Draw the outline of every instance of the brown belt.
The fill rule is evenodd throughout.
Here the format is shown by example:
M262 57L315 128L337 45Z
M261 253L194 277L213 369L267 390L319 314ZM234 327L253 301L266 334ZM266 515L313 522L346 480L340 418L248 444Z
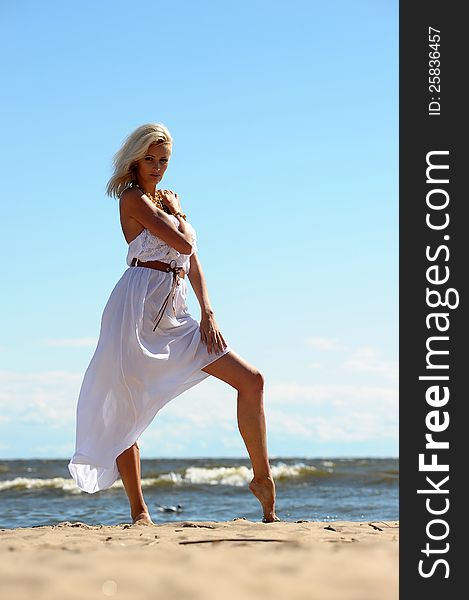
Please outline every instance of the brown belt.
M176 261L174 259L169 263L156 260L142 262L138 258L134 258L132 261L130 266L146 267L166 272L172 272L173 274L171 289L164 301L162 306L153 320L155 323L153 330L154 332L162 318L170 297L172 296L173 313L176 315L174 301L176 288L179 284L179 278L185 278L185 271L183 267L176 265Z

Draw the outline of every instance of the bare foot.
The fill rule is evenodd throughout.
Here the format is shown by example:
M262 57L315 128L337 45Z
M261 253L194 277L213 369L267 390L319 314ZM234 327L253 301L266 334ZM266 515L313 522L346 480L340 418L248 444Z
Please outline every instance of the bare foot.
M254 477L250 483L249 488L254 495L258 498L263 508L264 517L262 521L266 523L270 522L281 521L275 514L275 484L272 476L268 476L257 479Z
M133 523L133 525L155 525L147 511L142 511L134 517L132 517Z

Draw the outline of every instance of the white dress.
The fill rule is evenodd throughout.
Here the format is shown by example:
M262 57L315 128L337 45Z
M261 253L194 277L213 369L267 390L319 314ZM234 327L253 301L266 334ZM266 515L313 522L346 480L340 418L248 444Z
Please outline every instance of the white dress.
M79 488L85 492L92 493L109 488L119 477L116 459L124 450L132 446L165 404L210 375L201 369L230 351L230 345L217 354L208 352L206 344L202 341L198 321L189 314L186 302L188 287L187 276L190 266L190 255L181 254L145 229L128 245L127 268L113 289L102 314L99 339L93 356L83 378L76 410L76 448L68 466L69 472ZM130 266L134 257L142 261L157 260L169 263L173 260L186 271L186 278L176 277L177 283L155 331L155 318L172 288L173 273L140 266ZM196 233L193 227L187 222L193 238L193 252L197 251ZM168 215L178 224L178 218Z

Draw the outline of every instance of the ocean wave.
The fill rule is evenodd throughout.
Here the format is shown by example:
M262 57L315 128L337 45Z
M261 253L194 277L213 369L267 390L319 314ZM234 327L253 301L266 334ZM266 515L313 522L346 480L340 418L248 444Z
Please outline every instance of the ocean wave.
M179 485L207 485L244 486L250 482L253 477L253 470L243 465L238 465L231 467L201 467L193 466L186 468L181 474L173 471L168 473L156 474L152 477L142 477L142 488ZM17 490L21 489L34 490L54 489L72 493L80 493L79 489L71 478L56 477L52 478L39 478L18 477L8 480L0 481L0 491ZM322 469L302 463L298 463L291 465L284 463L278 463L271 466L273 476L276 481L308 478L312 476L318 477L330 475L331 469ZM124 487L120 479L113 484L111 489Z
M48 478L36 478L16 477L15 479L0 481L0 492L11 490L41 490L49 488L61 490L69 492L73 492L76 490L80 491L76 486L74 481L72 479L60 477Z
M288 463L279 461L271 464L272 474L277 483L306 485L317 479L342 480L374 486L387 485L397 485L399 476L399 470L393 468L385 469L364 469L343 461L317 460L316 466L302 462ZM230 466L191 466L163 473L156 471L147 472L141 482L143 488L170 488L176 486L221 486L236 487L247 486L253 477L253 470L247 465L236 465ZM24 477L18 477L0 481L0 493L10 490L42 490L53 489L74 494L81 492L71 477L36 478ZM122 489L123 485L120 478L109 489Z

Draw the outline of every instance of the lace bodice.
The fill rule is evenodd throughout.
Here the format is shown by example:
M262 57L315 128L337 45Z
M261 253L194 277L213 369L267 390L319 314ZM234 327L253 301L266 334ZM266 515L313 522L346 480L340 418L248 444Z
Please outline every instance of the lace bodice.
M154 235L146 228L129 244L126 263L130 266L133 258L138 257L140 261L158 260L169 263L172 259L176 260L177 266L182 266L188 274L190 266L190 255L185 255L180 253L161 239ZM192 254L197 251L197 244L196 231L188 221L186 224L191 233L193 248ZM178 218L172 215L167 215L174 220L176 225L179 225Z

